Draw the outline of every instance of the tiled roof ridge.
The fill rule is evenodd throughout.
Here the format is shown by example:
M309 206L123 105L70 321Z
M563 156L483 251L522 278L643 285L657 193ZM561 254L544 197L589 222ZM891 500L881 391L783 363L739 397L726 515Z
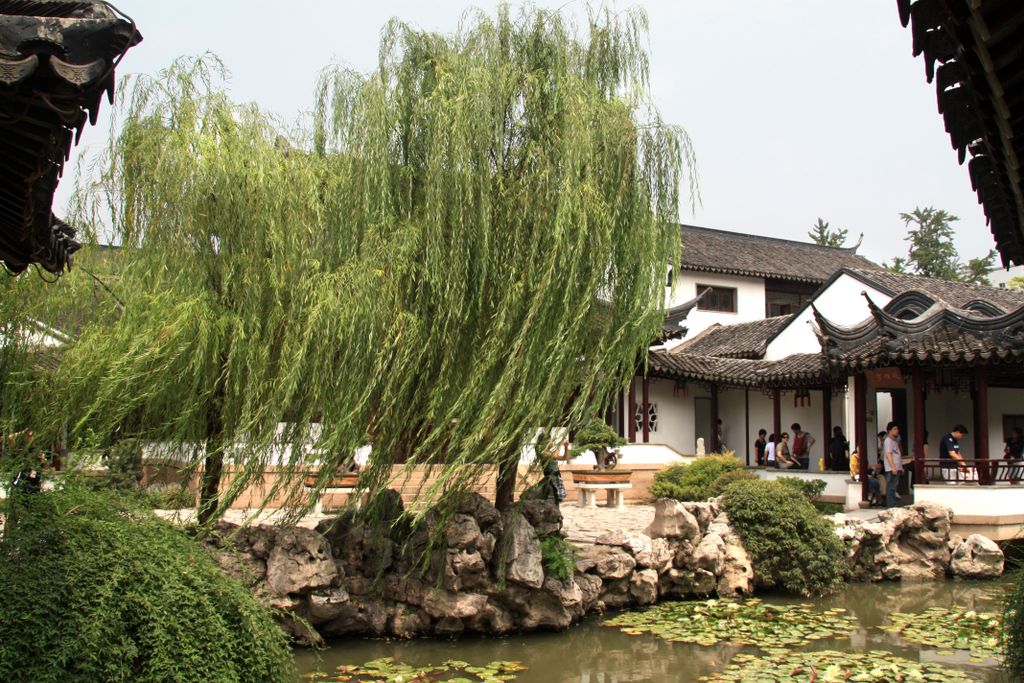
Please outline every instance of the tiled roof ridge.
M774 242L801 247L812 248L830 252L851 255L856 255L859 248L860 242L850 246L836 247L818 244L812 241L806 241L728 230L707 227L688 224L680 224L680 229L704 231L732 237L749 238Z

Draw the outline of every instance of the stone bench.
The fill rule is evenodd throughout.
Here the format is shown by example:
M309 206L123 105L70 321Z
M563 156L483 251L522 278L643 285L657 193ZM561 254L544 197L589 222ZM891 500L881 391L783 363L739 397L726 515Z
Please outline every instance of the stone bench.
M318 497L314 507L314 513L319 516L323 516L323 497L328 495L339 494L346 494L351 498L356 488L357 480L357 476L353 475L338 477L332 480L328 486L323 489ZM303 483L304 489L308 492L315 489L316 481L316 477L307 477ZM362 497L355 502L357 509L362 505Z
M606 503L608 507L621 508L624 504L624 491L633 487L630 483L595 483L581 482L576 484L578 491L578 507L596 507L596 494L600 489L606 492Z

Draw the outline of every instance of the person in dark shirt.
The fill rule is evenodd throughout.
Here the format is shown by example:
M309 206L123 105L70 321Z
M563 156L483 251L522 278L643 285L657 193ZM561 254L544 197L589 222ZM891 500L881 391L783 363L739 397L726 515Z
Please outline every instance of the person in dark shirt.
M833 435L829 443L829 452L831 463L831 470L836 471L845 471L849 469L849 443L846 439L841 427L837 425L833 429Z
M966 464L960 453L959 442L968 432L963 424L958 424L940 440L939 454L942 476L947 481L956 481L965 478L960 470L966 469Z
M1021 461L1024 457L1024 437L1020 428L1013 427L1010 438L1005 442L1004 455L1005 459L1011 461ZM1023 468L1019 465L1015 464L1009 468L1009 476L1011 484L1016 484L1020 481Z
M758 438L755 442L754 447L757 466L765 466L765 451L767 440L767 433L765 429L760 429L758 432Z

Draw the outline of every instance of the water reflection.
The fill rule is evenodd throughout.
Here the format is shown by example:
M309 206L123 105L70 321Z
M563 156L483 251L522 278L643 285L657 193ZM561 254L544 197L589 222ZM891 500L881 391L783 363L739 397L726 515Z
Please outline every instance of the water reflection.
M726 645L709 647L665 641L651 635L630 636L600 625L601 619L593 618L563 633L542 633L496 638L465 638L455 642L426 640L341 640L320 654L319 671L331 672L337 665L360 663L380 657L391 657L417 666L457 658L480 664L498 660L521 661L530 668L521 673L516 683L661 683L689 681L722 669L739 651L755 651L751 648ZM1001 582L949 581L917 584L852 584L836 596L810 601L823 609L844 607L858 619L860 626L844 637L816 641L802 650L831 649L848 651L887 650L906 659L935 662L965 670L990 683L1006 681L993 660L983 663L969 662L969 654L939 655L935 649L903 641L896 635L872 628L884 623L891 612L918 612L933 606L962 606L980 611L993 611L999 608L996 598ZM300 673L318 669L315 655L304 651L296 654ZM766 602L780 603L809 602L767 595Z

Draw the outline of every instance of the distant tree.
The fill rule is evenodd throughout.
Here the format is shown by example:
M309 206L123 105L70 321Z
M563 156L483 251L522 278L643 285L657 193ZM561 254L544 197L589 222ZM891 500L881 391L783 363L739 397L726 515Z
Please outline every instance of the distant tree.
M831 247L842 247L847 239L848 230L840 228L831 228L828 222L818 216L817 222L807 234L816 244Z
M953 242L953 229L950 224L960 219L944 210L938 210L931 207L922 208L918 207L909 213L901 213L900 216L909 230L905 239L910 243L908 255L909 265L914 273L927 277L949 280L960 280L962 266Z
M882 266L890 271L901 274L909 274L910 263L905 257L894 257L891 262L883 262Z
M970 259L963 267L961 275L962 279L966 282L977 284L992 285L988 275L996 266L995 262L996 252L995 250L990 249L986 256Z
M1015 276L1008 281L1007 287L1010 289L1020 290L1024 290L1024 276Z

